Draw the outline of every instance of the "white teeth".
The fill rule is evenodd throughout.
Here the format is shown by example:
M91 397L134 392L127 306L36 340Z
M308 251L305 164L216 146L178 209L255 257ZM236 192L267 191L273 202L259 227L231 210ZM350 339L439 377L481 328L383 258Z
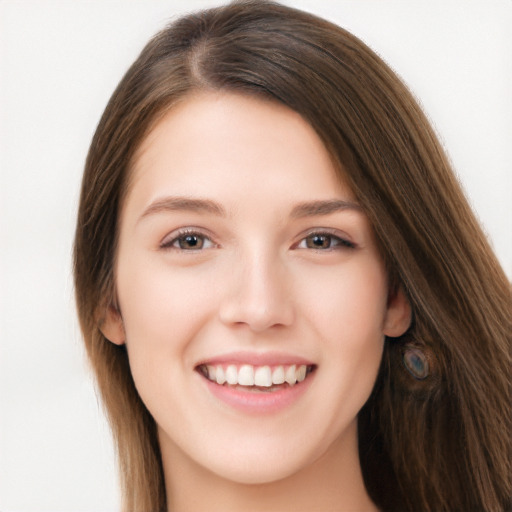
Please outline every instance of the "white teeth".
M236 366L232 365L229 365L226 370L226 374L225 375L227 383L231 385L234 385L238 383L238 374Z
M244 386L253 386L255 382L255 376L254 367L250 365L242 365L238 373L238 384Z
M298 382L304 381L308 373L306 365L275 366L273 370L268 365L257 367L247 364L243 365L238 369L236 365L232 364L225 368L221 365L203 365L202 370L203 374L211 381L215 382L220 385L226 383L230 385L252 386L265 387L269 388L273 385L280 385L286 382L289 386L293 386Z
M272 387L272 379L271 370L269 366L264 366L257 368L254 374L254 384L257 386L268 387Z
M285 374L283 366L279 366L274 369L274 370L272 374L272 383L276 385L284 384L285 380Z
M214 381L216 380L216 368L213 366L208 365L207 367L208 379Z
M285 374L285 381L291 386L295 385L296 383L296 365L291 365L293 366L288 367Z
M225 383L226 381L226 376L223 368L221 367L223 366L217 366L216 371L216 380L217 384L221 385Z
M305 365L300 365L296 372L296 376L297 382L302 382L305 378L307 369Z

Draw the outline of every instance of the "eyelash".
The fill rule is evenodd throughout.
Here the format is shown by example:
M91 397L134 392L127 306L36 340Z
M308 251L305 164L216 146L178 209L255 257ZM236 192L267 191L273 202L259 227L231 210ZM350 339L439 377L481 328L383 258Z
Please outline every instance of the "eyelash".
M211 247L204 247L204 244L206 241L210 242L212 247L215 245L211 238L204 234L194 229L185 229L178 232L171 240L162 242L160 246L163 249L172 249L184 251L198 251L210 248ZM185 248L175 244L179 244L188 238L195 239L197 244L199 240L202 241L202 245L197 248Z
M293 249L309 249L317 251L328 251L344 249L352 249L356 248L356 244L329 231L312 231L302 238L298 243L293 246ZM171 240L162 242L159 248L170 250L178 250L186 252L200 251L214 247L215 244L210 237L199 231L194 229L185 229L178 232ZM308 245L308 241L315 245L315 238L329 242L327 247ZM191 247L185 248L179 244L184 243L189 238L189 243L199 244L199 247ZM205 247L203 246L209 243L209 246Z
M296 244L295 248L302 249L311 249L317 251L329 251L343 249L353 249L357 246L352 242L333 233L328 231L312 231L303 238ZM318 247L311 246L307 246L308 240L316 239L327 239L329 242L329 246L325 247L317 246ZM301 247L302 243L307 245L305 247Z

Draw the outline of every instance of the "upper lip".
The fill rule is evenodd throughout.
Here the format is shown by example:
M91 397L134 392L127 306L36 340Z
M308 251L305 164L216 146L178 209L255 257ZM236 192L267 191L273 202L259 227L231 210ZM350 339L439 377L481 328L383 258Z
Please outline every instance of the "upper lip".
M303 365L310 366L315 363L303 357L287 353L279 352L273 352L269 351L260 353L256 352L241 352L232 352L203 359L196 364L196 366L207 365L234 364L247 364L255 366L263 366L296 365Z

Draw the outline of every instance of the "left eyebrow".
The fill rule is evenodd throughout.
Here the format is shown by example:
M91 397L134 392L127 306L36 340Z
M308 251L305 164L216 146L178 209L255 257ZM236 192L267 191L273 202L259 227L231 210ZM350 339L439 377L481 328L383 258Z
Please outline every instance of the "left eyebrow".
M359 212L363 212L363 208L359 204L354 202L336 199L328 200L316 201L300 203L293 208L290 216L294 218L300 218L314 216L328 215L339 211L350 210L354 210Z
M146 208L138 220L140 220L151 215L163 212L176 211L186 211L203 213L207 213L218 216L226 216L226 213L223 207L219 204L211 200L186 197L166 197L155 201Z

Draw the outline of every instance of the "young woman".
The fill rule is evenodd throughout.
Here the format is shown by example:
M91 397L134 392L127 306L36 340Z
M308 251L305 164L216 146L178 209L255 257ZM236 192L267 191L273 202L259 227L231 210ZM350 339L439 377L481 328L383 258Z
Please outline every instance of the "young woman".
M125 510L325 510L496 511L510 508L510 287L469 207L428 122L404 85L370 49L346 31L314 16L273 3L250 0L187 16L162 31L148 44L114 92L94 136L85 168L75 243L75 278L78 309L84 338L117 444Z

